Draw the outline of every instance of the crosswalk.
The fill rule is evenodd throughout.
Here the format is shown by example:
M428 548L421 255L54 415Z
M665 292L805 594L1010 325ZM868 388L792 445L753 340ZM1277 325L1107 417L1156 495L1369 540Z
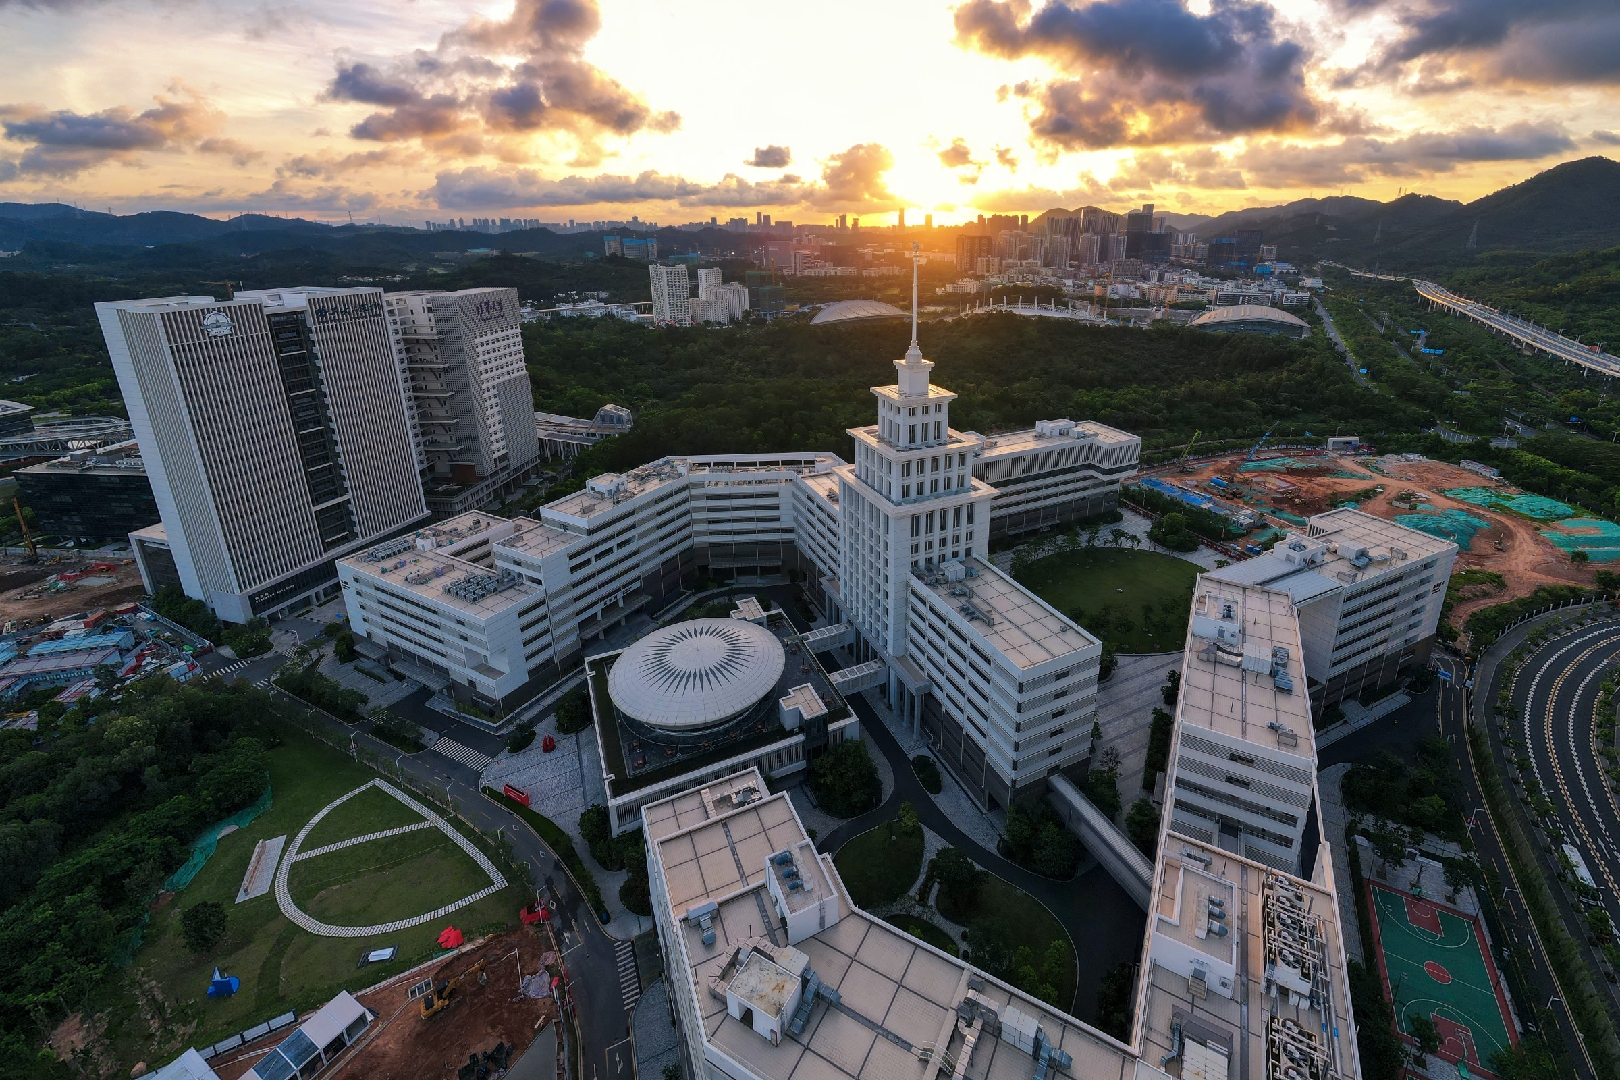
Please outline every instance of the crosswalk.
M639 998L641 991L639 976L636 964L634 945L630 941L616 940L614 944L620 984L622 1002L626 1012L632 1012Z
M440 737L429 749L480 772L488 768L493 759L488 756L459 743L447 737Z

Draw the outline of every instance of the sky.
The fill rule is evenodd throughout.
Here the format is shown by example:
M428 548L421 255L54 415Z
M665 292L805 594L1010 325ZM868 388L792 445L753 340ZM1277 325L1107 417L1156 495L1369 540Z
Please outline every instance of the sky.
M1385 199L1410 191L1469 201L1567 159L1620 155L1620 2L1608 0L918 0L685 0L481 0L0 0L0 202L58 201L121 213L170 208L222 217L248 211L405 224L478 216L522 216L548 221L639 218L667 225L768 213L780 220L822 222L839 213L952 224L989 214L1086 205L1207 213L1338 193Z

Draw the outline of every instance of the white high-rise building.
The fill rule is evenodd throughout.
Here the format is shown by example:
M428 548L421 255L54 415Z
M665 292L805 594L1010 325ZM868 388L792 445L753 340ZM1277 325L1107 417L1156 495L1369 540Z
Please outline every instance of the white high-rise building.
M422 480L433 510L452 513L479 505L526 478L541 455L534 419L532 387L525 363L516 289L480 288L459 291L391 293L384 298L389 321L398 341L407 386L410 392Z
M695 271L698 297L705 299L710 298L710 290L720 286L723 282L723 272L718 268L700 268Z
M226 302L198 295L96 304L97 312L159 509L162 525L135 544L146 583L177 578L188 595L202 600L222 619L239 622L289 608L311 596L336 593L335 559L423 519L427 512L417 474L408 403L380 289L299 288L240 293ZM147 559L173 560L154 572Z
M649 265L653 310L653 320L656 325L673 325L684 326L691 324L690 289L687 267L683 264L668 266L654 263Z

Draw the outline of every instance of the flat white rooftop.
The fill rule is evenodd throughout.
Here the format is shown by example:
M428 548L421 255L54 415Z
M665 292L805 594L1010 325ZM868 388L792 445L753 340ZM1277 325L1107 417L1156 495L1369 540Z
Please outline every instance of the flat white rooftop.
M740 944L774 934L779 946L789 942L765 887L770 854L784 849L807 850L808 837L785 795L769 795L756 769L645 807L644 827L665 875L667 894L653 896L679 921L680 941L668 943L688 955L706 1043L761 1076L779 1080L922 1080L927 1050L937 1047L960 1051L956 1008L968 995L970 977L988 1002L1030 1013L1056 1047L1073 1056L1072 1068L1051 1075L1099 1080L1132 1080L1140 1074L1127 1048L1048 1005L988 979L972 967L936 951L852 906L829 858L822 857L819 873L837 890L839 921L792 946L809 957L811 971L841 997L839 1008L818 1000L801 1035L784 1034L777 1046L729 1015L725 1001L709 993L709 978L720 976ZM1036 1069L1030 1053L985 1035L957 1075L968 1080L1027 1080ZM716 941L705 946L701 926L683 920L684 913L711 901L717 905L710 921ZM934 1076L940 1063L934 1060L925 1073ZM749 792L738 806L734 791Z
M1185 724L1314 760L1314 742L1297 621L1289 594L1271 589L1228 582L1206 573L1198 578L1185 649L1179 703L1180 718Z
M970 631L977 633L1021 671L1099 644L1098 640L990 564L971 558L959 561L966 575L955 581L941 568L913 573L913 580L967 620Z
M533 588L520 578L436 550L422 551L413 546L387 555L370 556L364 551L338 560L339 566L347 566L359 574L430 601L485 620L533 595ZM387 545L374 545L370 552L388 551Z
M1055 448L1080 442L1094 442L1105 445L1124 444L1139 441L1137 436L1105 425L1089 421L1074 422L1071 434L1045 434L1034 428L1002 433L986 437L983 457L989 459L1015 455L1035 450Z

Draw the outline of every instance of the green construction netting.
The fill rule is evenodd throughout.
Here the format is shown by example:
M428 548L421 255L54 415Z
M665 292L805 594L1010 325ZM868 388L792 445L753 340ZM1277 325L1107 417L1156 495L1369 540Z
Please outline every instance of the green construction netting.
M226 830L243 828L270 807L272 803L272 790L267 786L262 796L251 806L209 827L193 842L190 858L164 882L162 889L169 891L177 891L189 885L215 851L220 837Z
M1251 472L1262 471L1273 472L1294 469L1312 470L1323 476L1341 478L1363 478L1364 474L1337 469L1330 469L1326 461L1319 459L1298 459L1290 457L1272 459L1242 463L1239 467L1239 472Z
M1509 495L1493 489L1472 487L1468 488L1449 489L1444 492L1448 497L1482 507L1509 510L1537 520L1549 521L1572 517L1577 513L1575 509L1557 500L1535 495Z
M1586 518L1569 518L1550 528L1541 530L1543 536L1560 549L1571 552L1578 550L1585 552L1592 562L1607 562L1620 560L1620 526L1606 520Z
M1303 526L1307 525L1307 520L1303 517L1284 511L1276 509L1269 510L1270 515L1284 520L1296 525Z
M1397 514L1394 520L1399 524L1457 544L1461 550L1468 551L1475 533L1490 528L1490 523L1461 510L1437 510L1432 512Z

